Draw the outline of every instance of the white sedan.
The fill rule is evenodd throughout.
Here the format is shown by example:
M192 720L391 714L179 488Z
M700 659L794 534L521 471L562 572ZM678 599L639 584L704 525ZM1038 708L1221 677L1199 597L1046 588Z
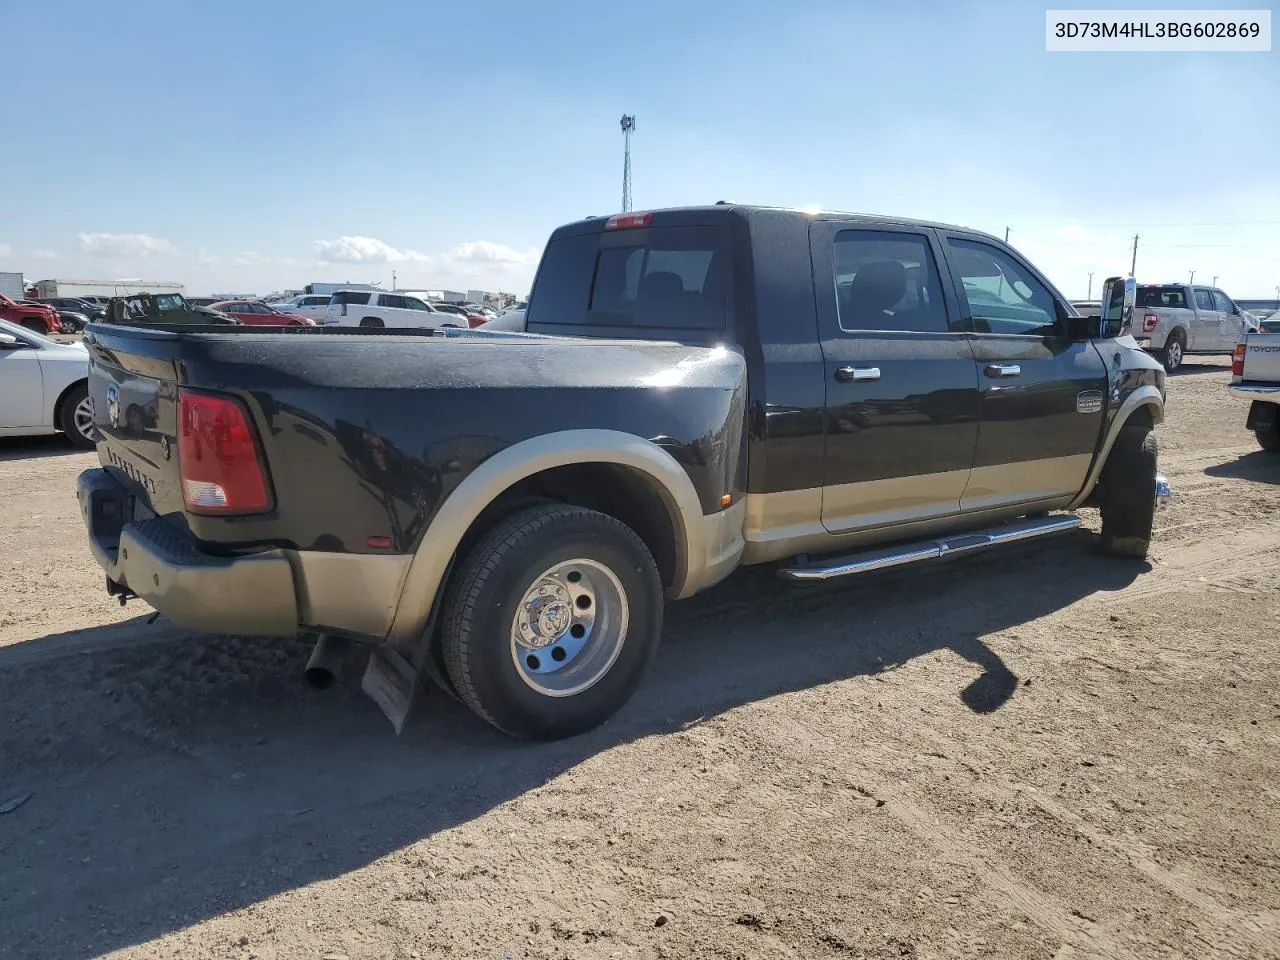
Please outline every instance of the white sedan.
M60 343L27 329L0 319L0 436L28 436L64 432L75 445L85 448L94 448L97 437L93 422L93 410L87 393L88 351L81 343Z

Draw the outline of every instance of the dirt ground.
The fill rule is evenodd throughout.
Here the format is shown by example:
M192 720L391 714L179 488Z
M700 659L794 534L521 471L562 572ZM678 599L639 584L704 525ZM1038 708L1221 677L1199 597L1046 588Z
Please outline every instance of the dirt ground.
M552 745L518 744L495 733L439 692L427 697L401 737L358 691L305 688L303 644L192 635L109 602L87 550L71 484L92 459L57 440L0 442L0 804L0 839L0 958L154 957L211 958L901 958L1280 958L1280 459L1260 452L1244 427L1245 405L1226 396L1226 360L1193 362L1170 380L1167 423L1158 430L1161 468L1175 486L1147 565L1101 558L1089 530L952 564L811 589L788 587L763 570L746 570L709 594L669 607L663 652L640 694L618 717L591 735Z

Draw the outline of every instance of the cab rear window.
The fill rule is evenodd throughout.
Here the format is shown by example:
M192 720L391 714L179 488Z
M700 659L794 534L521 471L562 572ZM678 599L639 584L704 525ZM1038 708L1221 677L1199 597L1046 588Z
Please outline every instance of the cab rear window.
M650 228L553 238L545 251L529 303L526 322L535 324L719 330L725 327L729 261L721 230L713 227L684 226Z
M1137 290L1136 306L1140 308L1183 308L1187 306L1184 289L1180 286L1139 286Z

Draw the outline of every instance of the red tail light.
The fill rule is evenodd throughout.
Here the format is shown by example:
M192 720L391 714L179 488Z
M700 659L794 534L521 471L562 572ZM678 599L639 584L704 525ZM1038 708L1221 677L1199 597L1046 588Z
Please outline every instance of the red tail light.
M255 432L246 410L233 398L182 391L180 396L179 461L184 499L187 509L194 513L219 515L262 512L270 506L267 477L258 452Z
M630 213L614 215L606 222L605 229L610 230L634 228L650 226L653 215L650 211L643 213Z
M468 325L471 329L477 327L486 322L488 318L481 314L468 314L467 317Z
M1147 334L1155 330L1159 320L1159 315L1156 313L1146 313L1143 318L1142 330Z
M1232 376L1243 376L1244 364L1246 345L1242 343L1235 347L1232 358L1231 372Z

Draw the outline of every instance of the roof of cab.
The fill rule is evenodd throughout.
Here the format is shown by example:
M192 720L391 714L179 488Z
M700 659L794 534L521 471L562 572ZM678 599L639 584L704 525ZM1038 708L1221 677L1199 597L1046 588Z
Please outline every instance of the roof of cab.
M999 241L994 235L967 226L928 221L890 215L781 207L735 203L721 201L715 204L646 209L630 211L631 216L649 213L664 219L672 215L687 217L692 221L731 215L749 218L755 214L788 215L816 220L830 219L910 226L925 229L940 229L961 232ZM558 228L553 232L578 232L584 228L592 229L603 226L612 217L620 214L590 216Z

